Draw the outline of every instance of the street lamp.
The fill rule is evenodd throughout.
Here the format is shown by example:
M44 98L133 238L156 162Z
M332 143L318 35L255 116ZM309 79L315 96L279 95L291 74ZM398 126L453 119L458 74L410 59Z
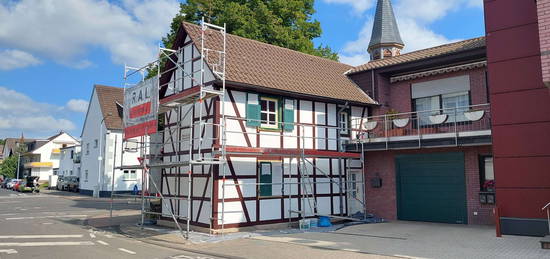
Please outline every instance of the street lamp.
M99 144L98 149L99 147L98 166L98 177L96 197L100 197L100 193L102 186L102 177L104 168L102 168L102 164L104 152L104 148L102 147L103 131L103 126L106 118L107 118L113 115L113 114L109 112L106 116L104 116L100 124L100 129Z

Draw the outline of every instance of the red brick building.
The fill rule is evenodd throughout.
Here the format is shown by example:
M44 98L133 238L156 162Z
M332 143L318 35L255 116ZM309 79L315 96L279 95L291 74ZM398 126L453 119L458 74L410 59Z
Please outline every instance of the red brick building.
M513 234L543 236L548 233L546 213L540 209L550 201L550 95L547 87L550 81L550 1L546 0L519 1L515 0L484 0L487 38L487 51L493 131L497 204L499 208L502 234Z
M365 152L366 172L366 182L365 191L367 212L391 220L407 220L465 224L494 224L495 197L492 149L491 114L489 92L487 85L486 53L485 38L477 38L400 55L403 46L389 0L379 0L369 50L373 60L348 72L348 76L379 103L369 110L369 117L366 121L352 122L363 126L361 137L347 147Z

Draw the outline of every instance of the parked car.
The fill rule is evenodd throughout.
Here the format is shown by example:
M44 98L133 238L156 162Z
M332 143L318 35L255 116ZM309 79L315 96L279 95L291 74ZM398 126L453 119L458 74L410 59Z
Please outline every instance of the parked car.
M79 178L75 176L69 176L65 179L64 184L65 182L65 189L69 191L79 192Z
M14 184L12 190L17 191L19 191L19 186L22 182L24 180L17 180Z
M59 176L57 182L57 184L55 188L58 190L64 190L65 178L65 176Z
M1 188L7 188L7 184L13 179L10 178L5 178L1 185Z
M34 184L34 180L38 178L37 176L29 176L19 184L18 191L21 192L28 192L39 191L39 190L36 185L35 187Z
M16 181L20 181L17 179L11 179L10 182L7 183L6 186L7 189L13 189L13 186L18 182Z

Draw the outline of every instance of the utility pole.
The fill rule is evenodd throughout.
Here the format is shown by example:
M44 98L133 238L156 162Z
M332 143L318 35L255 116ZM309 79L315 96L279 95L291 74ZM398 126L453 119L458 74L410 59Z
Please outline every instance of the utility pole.
M18 159L16 175L16 179L21 179L19 178L20 164L20 160L21 152L18 152Z

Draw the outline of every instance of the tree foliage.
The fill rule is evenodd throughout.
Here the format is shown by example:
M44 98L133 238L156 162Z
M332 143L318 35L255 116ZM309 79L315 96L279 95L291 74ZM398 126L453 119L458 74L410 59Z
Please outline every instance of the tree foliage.
M315 13L314 0L189 0L185 3L180 4L180 11L173 20L170 33L162 39L166 47L171 47L182 20L197 23L204 17L209 22L215 24L227 24L227 31L232 34L295 50L306 53L331 59L338 60L338 56L328 47L315 47L312 40L321 36L322 31L319 22L311 17Z
M0 175L2 175L9 178L14 178L16 173L18 161L17 162L19 156L13 155L3 160L3 161L0 165Z

